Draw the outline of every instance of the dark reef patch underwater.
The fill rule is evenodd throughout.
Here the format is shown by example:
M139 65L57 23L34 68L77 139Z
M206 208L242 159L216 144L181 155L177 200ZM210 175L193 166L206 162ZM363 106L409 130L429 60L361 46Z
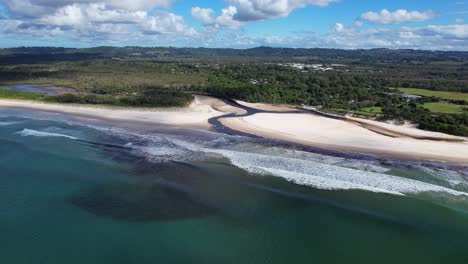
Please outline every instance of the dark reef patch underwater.
M358 155L308 152L290 149L278 144L258 139L193 130L106 123L98 120L21 110L0 110L0 263L68 263L344 263L468 263L468 172L466 166L452 166L448 164L406 162L368 158Z
M109 216L119 220L136 221L164 221L179 220L208 215L212 210L205 206L193 200L185 193L176 189L154 185L148 185L142 184L138 185L132 184L122 184L118 185L107 185L99 187L89 192L85 192L75 196L70 199L71 203L92 213L98 216Z

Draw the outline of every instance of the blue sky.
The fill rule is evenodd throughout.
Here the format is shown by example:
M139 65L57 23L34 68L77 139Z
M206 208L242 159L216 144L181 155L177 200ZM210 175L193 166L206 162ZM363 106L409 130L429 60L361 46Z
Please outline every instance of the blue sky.
M181 0L0 0L0 47L29 46L51 46L84 47L103 45L124 46L128 45L149 46L231 47L236 48L244 48L265 45L271 46L343 48L347 49L384 47L389 48L437 49L446 50L468 50L468 1L414 0L410 1L396 0L381 1L363 0L235 0L215 1L199 0L195 1Z

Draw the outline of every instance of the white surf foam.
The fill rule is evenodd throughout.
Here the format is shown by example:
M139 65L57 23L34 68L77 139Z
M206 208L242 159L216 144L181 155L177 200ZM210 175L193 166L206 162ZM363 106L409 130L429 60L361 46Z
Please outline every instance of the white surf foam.
M137 154L146 156L151 161L159 162L166 160L191 160L195 159L202 160L213 155L226 158L234 165L249 172L276 176L281 177L296 184L309 186L320 189L331 190L350 190L354 189L398 195L413 194L425 192L441 192L458 196L463 195L468 197L468 193L418 180L385 174L389 169L380 165L379 162L333 157L318 154L275 147L267 147L249 143L232 144L224 145L218 138L210 142L204 141L199 141L179 136L173 136L165 134L132 132L121 129L98 129L104 132L118 135L130 141L143 142L149 142L148 145L127 144L126 146L135 150ZM451 176L451 180L460 178Z
M78 138L67 135L56 133L45 132L29 129L23 129L23 130L16 133L14 134L18 134L22 136L26 136L45 137L61 137L70 139L77 140Z
M380 193L385 193L397 195L403 195L403 193L395 191L388 190L380 187L370 186L366 183L366 184L355 183L347 180L342 180L335 178L329 178L317 176L312 175L308 174L297 173L283 170L260 167L258 168L270 174L282 177L289 181L294 183L300 185L310 186L318 189L327 190L365 190Z
M233 164L250 172L257 173L269 174L281 177L297 184L306 185L322 189L360 189L375 192L380 192L396 194L409 194L425 192L443 192L458 196L463 195L468 196L468 193L463 192L440 186L424 182L406 178L379 173L348 168L341 167L333 165L284 157L273 157L265 155L219 150L210 150L221 154L230 159Z
M0 122L0 126L8 126L17 124L20 122Z
M342 167L375 172L381 173L385 173L390 171L390 169L382 166L379 162L366 160L362 160L339 157L328 156L320 154L308 152L277 147L266 147L246 148L243 146L241 147L230 148L229 150L254 153L261 154L269 156L284 157L327 164Z
M220 148L215 149L178 139L170 138L170 142L175 145L196 152L205 152L218 154L230 160L233 165L252 173L273 175L281 177L297 184L310 186L315 188L331 190L344 190L357 189L375 192L395 194L399 195L420 193L425 192L442 192L454 195L464 195L468 196L468 193L463 192L421 181L385 174L390 169L375 165L372 161L368 164L364 161L329 157L325 159L317 157L318 154L296 153L290 151L286 151L277 156L274 150L268 154L269 149L261 150L262 154L256 153L229 150Z

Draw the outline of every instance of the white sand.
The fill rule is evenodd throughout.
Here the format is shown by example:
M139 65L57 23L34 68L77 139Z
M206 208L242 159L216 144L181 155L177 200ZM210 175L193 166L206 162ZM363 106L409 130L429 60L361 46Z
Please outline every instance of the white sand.
M63 113L96 118L101 118L109 120L126 121L135 121L139 122L163 124L178 126L184 126L196 128L209 128L208 119L217 116L225 114L214 109L211 105L219 102L220 100L214 98L203 96L196 96L194 101L189 107L181 108L160 108L144 109L120 107L94 106L44 103L16 100L8 100L0 99L0 107L18 108L38 110Z
M395 138L376 133L360 126L349 122L322 117L309 114L280 114L260 113L255 115L239 118L222 119L222 123L231 128L241 131L258 135L263 137L284 140L308 145L317 146L339 150L344 150L393 156L409 159L441 161L445 161L468 164L468 142L451 142L415 139L411 138ZM403 132L420 133L427 135L436 136L441 134L406 128L405 127ZM399 131L400 127L385 124L385 128Z

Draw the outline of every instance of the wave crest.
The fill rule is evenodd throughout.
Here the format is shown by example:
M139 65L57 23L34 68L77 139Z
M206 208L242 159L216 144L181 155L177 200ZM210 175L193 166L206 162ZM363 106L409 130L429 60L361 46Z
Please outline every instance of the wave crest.
M413 179L403 176L390 175L392 168L400 166L391 164L382 165L380 161L354 159L330 156L314 153L266 145L248 138L213 133L203 138L184 135L174 135L152 131L148 132L144 131L134 132L123 129L101 129L102 132L113 134L134 143L125 145L131 148L134 154L145 157L149 162L182 161L204 161L216 159L228 160L233 165L252 173L281 177L296 184L329 190L344 190L357 189L367 191L400 195L430 192L441 192L458 196L462 195L468 197L468 192L460 186L468 182L464 176L455 171L433 169L428 167L422 171L419 164L408 165L408 169L413 169L424 172L427 176L420 179ZM434 183L429 177L441 183Z
M71 136L63 134L46 132L29 129L23 129L23 130L16 133L14 133L23 136L45 137L61 137L70 139L77 140L78 138Z

